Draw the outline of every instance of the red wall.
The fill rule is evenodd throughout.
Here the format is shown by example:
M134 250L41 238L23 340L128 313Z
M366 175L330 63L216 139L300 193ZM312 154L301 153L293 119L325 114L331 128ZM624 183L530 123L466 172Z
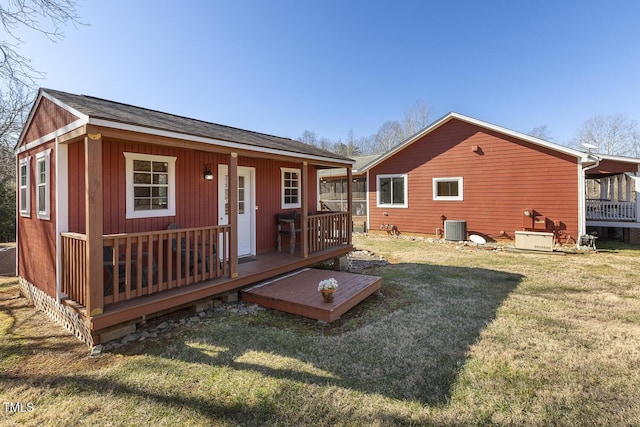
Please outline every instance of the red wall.
M36 193L36 153L55 147L52 141L34 149L19 154L18 161L31 155L30 164L30 217L23 217L18 213L18 275L37 286L52 297L56 298L56 231L55 180L56 172L55 151L51 151L49 176L50 182L50 221L37 218Z
M184 228L217 225L218 221L218 164L229 164L229 155L169 147L127 143L104 139L103 145L104 234L129 233L166 229L168 225L175 222ZM126 219L125 182L125 160L123 152L135 152L176 157L176 216L138 219ZM301 168L301 163L290 163L266 159L239 157L238 162L239 166L255 167L256 232L256 252L274 250L276 246L276 230L275 215L281 211L281 167ZM69 194L70 230L84 233L84 150L82 142L69 147L70 190ZM308 187L309 195L308 210L314 211L317 204L316 193L316 171L314 167L309 167ZM203 179L204 167L209 162L216 179L210 182Z
M34 113L32 121L24 136L23 141L28 143L67 125L78 119L77 117L65 110L59 107L47 99L43 97L41 102L37 107Z
M370 170L369 181L370 213L370 228L375 231L382 224L392 224L397 226L400 232L435 234L437 227L442 228L441 214L450 220L466 220L468 232L494 237L499 237L501 231L505 231L510 237L514 237L514 231L523 229L523 211L532 209L552 221L561 221L561 228L575 239L578 233L578 167L576 158L458 120L453 119ZM378 208L376 196L377 174L408 174L408 208ZM438 177L463 177L463 201L433 201L432 179ZM480 147L478 152L471 151L473 146Z

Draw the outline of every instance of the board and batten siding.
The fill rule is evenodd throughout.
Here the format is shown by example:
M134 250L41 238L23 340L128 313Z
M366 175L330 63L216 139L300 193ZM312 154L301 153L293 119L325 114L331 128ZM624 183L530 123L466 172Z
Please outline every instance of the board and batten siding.
M23 152L18 155L18 161L30 156L29 168L30 180L30 213L28 217L23 217L19 212L17 216L18 225L17 238L19 243L18 260L18 275L24 278L41 289L52 298L56 298L56 213L56 166L54 146L54 141L50 141L37 147ZM52 149L49 159L49 176L50 196L48 201L49 205L49 219L42 219L38 218L36 199L37 195L37 164L36 155L48 149Z
M515 231L523 229L523 212L532 209L552 222L560 220L560 230L576 239L578 234L578 160L574 157L469 123L453 119L372 168L369 175L370 217L370 228L376 230L383 224L394 224L402 232L433 234L443 227L441 216L449 220L467 220L467 231L495 238L504 232L513 239ZM408 208L377 207L377 174L408 174ZM432 179L446 177L463 177L463 201L433 201Z
M79 119L68 111L58 106L44 97L33 114L33 119L24 135L23 141L23 145L49 134Z
M229 155L171 147L128 143L104 138L103 143L103 181L104 213L103 218L104 234L132 233L167 229L170 223L178 223L181 228L200 227L218 224L218 164L229 164ZM123 152L129 152L176 157L176 216L133 219L126 219L125 159ZM283 211L281 207L281 167L300 168L302 164L239 156L238 165L255 168L256 232L256 252L276 250L276 214ZM82 143L69 145L69 231L84 233L85 228L84 213L84 147ZM316 171L314 167L309 167L308 189L309 193L308 208L311 212L317 204L315 181ZM214 181L206 181L202 175L206 164L210 164L215 176Z

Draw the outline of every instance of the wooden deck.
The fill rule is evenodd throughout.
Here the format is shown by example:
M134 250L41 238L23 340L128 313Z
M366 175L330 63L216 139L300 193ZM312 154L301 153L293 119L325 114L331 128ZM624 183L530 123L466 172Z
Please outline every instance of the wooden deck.
M128 300L106 305L103 314L91 317L93 330L99 330L125 322L143 318L152 314L185 306L195 301L218 295L266 280L289 273L316 263L345 255L351 250L351 245L344 245L339 247L317 252L304 259L297 253L292 254L287 251L277 252L271 252L255 255L247 259L241 259L238 266L239 274L237 278L230 278L226 276L160 292ZM326 274L334 274L329 269Z
M335 320L369 296L381 288L381 277L309 268L305 268L255 285L241 290L241 296L243 300L261 305L270 308L326 322L331 322ZM335 293L334 301L329 303L323 302L322 296L317 288L320 281L329 278L334 278L338 281L339 286Z

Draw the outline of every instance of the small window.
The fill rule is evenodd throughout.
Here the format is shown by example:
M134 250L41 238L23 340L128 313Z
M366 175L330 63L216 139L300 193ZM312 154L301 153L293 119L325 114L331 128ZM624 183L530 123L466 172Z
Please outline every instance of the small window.
M281 168L282 194L282 209L291 208L301 208L301 174L300 169L285 168Z
M40 219L50 220L50 157L51 149L36 154L36 199L37 217Z
M433 178L433 200L442 200L463 201L463 177L451 177L449 178Z
M380 207L407 207L407 175L377 175L377 195L378 193L377 204Z
M159 156L134 153L124 153L126 160L126 168L127 218L138 218L168 216L175 216L175 157Z
M30 217L30 156L20 160L19 167L19 210L21 216Z

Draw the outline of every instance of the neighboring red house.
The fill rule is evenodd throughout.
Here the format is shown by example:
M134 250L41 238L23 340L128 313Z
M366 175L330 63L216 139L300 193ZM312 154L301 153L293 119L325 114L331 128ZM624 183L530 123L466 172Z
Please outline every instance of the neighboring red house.
M444 234L445 220L466 222L466 234L477 234L489 239L514 238L515 232L523 230L553 232L557 242L575 242L586 232L594 213L602 210L598 201L586 201L587 178L597 180L610 175L627 172L628 180L634 180L640 160L608 156L607 160L600 156L575 150L455 113L450 113L388 152L352 171L354 175L366 174L368 190L367 222L370 229L401 233ZM606 225L639 230L636 190L626 185L630 216L610 218L615 221ZM620 199L612 200L610 211L620 208ZM602 169L609 162L613 170Z
M99 343L100 336L125 323L139 321L149 315L176 308L324 260L335 259L351 251L351 212L317 213L317 170L327 168L346 168L350 175L352 160L293 140L195 120L87 96L41 89L16 147L18 176L18 271L22 292L88 344ZM322 223L332 239L311 239L307 233L300 233L296 252L277 251L277 214L298 212L298 230Z

